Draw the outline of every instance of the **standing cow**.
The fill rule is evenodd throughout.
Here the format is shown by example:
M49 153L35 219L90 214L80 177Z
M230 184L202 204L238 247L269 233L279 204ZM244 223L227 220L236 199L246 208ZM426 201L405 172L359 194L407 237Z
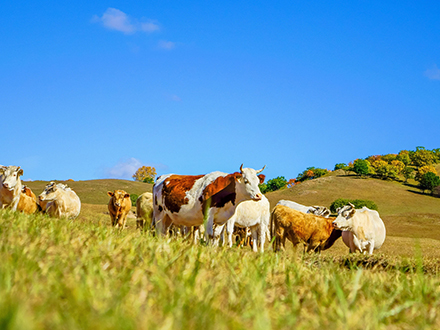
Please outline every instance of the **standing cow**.
M108 195L111 197L108 204L108 208L111 219L112 225L113 226L123 229L125 228L127 216L131 209L131 204L130 195L123 190L114 190L114 192L108 191Z
M81 207L81 202L78 196L72 189L61 183L57 184L54 182L50 182L45 188L45 189L39 196L39 204L45 206L45 211L52 217L74 219L79 215Z
M348 203L350 204L338 209L338 217L333 222L334 227L343 231L342 236L344 244L350 249L350 253L358 251L365 254L367 252L371 255L374 249L379 249L384 242L386 235L386 229L384 224L377 211L368 209L366 206L361 209L355 209L354 204Z
M285 243L286 239L290 240L295 247L298 243L302 243L307 251L319 251L324 250L332 246L335 241L341 236L341 231L335 231L333 227L332 220L327 218L301 212L284 205L276 205L272 212L271 219L271 230L272 238L275 237L274 250L277 251L281 248L285 250Z
M149 226L150 226L152 220L153 214L153 197L152 193L148 192L145 192L138 197L136 201L136 214L137 228L139 228L143 229L144 227L144 223L146 222L148 227Z
M260 178L256 175L265 168L257 171L250 168L244 168L241 164L240 171L230 174L219 172L214 172L204 175L195 176L170 174L159 176L153 188L153 215L156 230L164 235L168 227L172 224L190 227L199 226L206 223L206 237L210 240L213 236L214 224L222 225L234 214L236 206L246 200L260 201L263 196L259 189Z
M264 247L266 235L269 226L270 216L270 204L267 198L263 195L261 200L257 201L250 200L241 202L236 208L234 215L227 221L226 226L229 247L232 247L232 238L234 231L234 226L251 229L253 251L257 252L257 240L259 243L261 252L264 252Z
M20 197L22 189L22 185L21 181L20 176L23 175L23 171L20 167L16 166L0 166L0 208L9 208L16 212Z

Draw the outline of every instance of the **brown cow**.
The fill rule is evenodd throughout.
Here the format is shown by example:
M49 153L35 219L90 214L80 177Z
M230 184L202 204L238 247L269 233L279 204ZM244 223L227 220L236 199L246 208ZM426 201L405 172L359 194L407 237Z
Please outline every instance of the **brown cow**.
M112 226L119 227L122 229L124 229L126 222L127 216L131 209L131 204L130 195L123 190L115 190L114 192L108 191L108 195L111 197L108 204L108 207L112 223Z
M29 187L23 186L20 194L20 198L17 206L17 210L27 214L32 214L36 212L38 208L37 200L35 195Z
M273 210L271 216L271 233L273 238L275 235L274 250L278 251L281 247L284 251L286 238L290 240L294 246L300 243L304 244L304 249L308 251L320 251L331 247L336 240L341 236L340 232L333 233L334 229L332 223L333 219L329 219L311 214L306 214L283 205L277 205Z

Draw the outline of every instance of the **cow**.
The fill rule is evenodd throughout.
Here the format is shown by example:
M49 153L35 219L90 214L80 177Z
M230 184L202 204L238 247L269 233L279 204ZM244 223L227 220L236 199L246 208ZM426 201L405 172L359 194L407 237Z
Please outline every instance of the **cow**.
M281 247L284 251L286 238L291 241L294 247L300 243L304 244L304 250L320 252L332 246L335 241L341 236L340 233L334 232L333 224L333 220L325 217L304 213L296 210L284 205L276 205L272 212L271 217L270 232L271 230L272 240L275 236L274 250L279 251Z
M234 214L236 206L246 200L260 201L263 196L258 186L261 179L257 176L265 167L259 170L244 168L241 164L240 171L230 174L216 171L205 175L181 175L171 174L159 176L153 187L153 219L158 233L165 234L167 228L172 224L190 227L199 226L206 223L205 237L209 240L214 236L214 224L222 225Z
M21 181L20 176L23 175L23 170L18 166L0 166L0 208L9 208L14 211L16 211L20 198L20 194L22 189L22 185Z
M112 226L117 227L123 229L125 228L127 216L131 209L131 202L129 194L123 190L114 190L114 192L108 191L108 195L111 197L108 204L108 208L111 219Z
M20 197L19 202L17 206L17 210L27 214L31 214L35 213L38 209L39 208L38 206L36 197L32 190L26 186L22 186L22 190L20 194Z
M343 231L342 234L343 243L349 248L350 254L358 251L364 254L368 252L368 254L372 255L374 250L380 248L384 243L386 235L386 229L384 224L377 211L368 209L367 206L357 210L353 204L349 203L348 205L338 209L338 216L333 222L334 227Z
M231 248L233 243L232 236L234 232L234 226L245 228L250 228L252 237L252 246L254 251L257 252L257 239L260 244L260 251L264 253L264 246L267 230L269 226L270 216L270 204L267 198L263 195L261 200L257 201L250 200L244 201L237 205L234 215L226 222L226 230L228 237L228 244Z
M81 207L81 202L79 197L72 189L61 183L57 184L54 182L50 182L45 188L45 189L38 197L40 206L46 202L45 209L46 213L53 217L60 218L75 219L79 215Z
M321 216L328 218L330 216L331 212L329 209L323 206L305 206L301 204L292 201L286 200L281 200L276 204L279 205L283 205L304 213L309 213Z
M153 215L153 197L152 193L148 192L145 192L138 197L136 201L136 218L137 228L139 228L143 229L144 227L144 223L146 222L148 227L151 224Z

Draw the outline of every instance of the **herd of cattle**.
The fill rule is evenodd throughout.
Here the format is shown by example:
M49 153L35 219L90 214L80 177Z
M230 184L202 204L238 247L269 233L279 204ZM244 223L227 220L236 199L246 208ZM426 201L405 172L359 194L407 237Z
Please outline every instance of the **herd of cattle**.
M286 238L295 246L301 243L306 251L320 251L330 248L340 236L351 252L372 253L374 249L379 249L385 240L386 232L384 224L377 211L366 208L357 209L351 204L340 208L336 218L330 218L330 211L324 206L305 206L292 201L280 200L271 212L268 199L259 191L259 184L264 182L263 168L259 170L244 168L242 164L240 171L231 174L216 172L198 176L169 174L158 177L153 187L153 193L147 192L139 196L136 202L137 227L144 228L145 223L159 235L165 235L175 229L188 236L192 233L194 241L198 241L204 231L205 239L215 245L227 237L227 244L232 247L234 234L241 230L245 236L250 236L253 250L264 252L266 237L273 242L274 251L284 249ZM61 183L50 182L38 197L27 187L21 184L20 176L24 173L22 169L16 166L0 166L0 207L31 214L39 210L53 217L73 219L80 215L81 201L72 189ZM108 191L109 199L108 207L112 226L124 229L132 206L129 194L123 190Z

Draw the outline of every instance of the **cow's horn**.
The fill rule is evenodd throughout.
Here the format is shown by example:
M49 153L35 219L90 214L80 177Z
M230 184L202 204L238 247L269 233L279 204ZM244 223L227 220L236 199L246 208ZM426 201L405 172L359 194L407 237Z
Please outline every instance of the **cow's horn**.
M240 169L241 174L243 171L243 164L241 164Z
M265 164L263 167L263 168L257 171L256 170L256 174L258 174L264 170L266 166Z
M355 208L355 206L351 203L349 202L348 204L353 208Z

